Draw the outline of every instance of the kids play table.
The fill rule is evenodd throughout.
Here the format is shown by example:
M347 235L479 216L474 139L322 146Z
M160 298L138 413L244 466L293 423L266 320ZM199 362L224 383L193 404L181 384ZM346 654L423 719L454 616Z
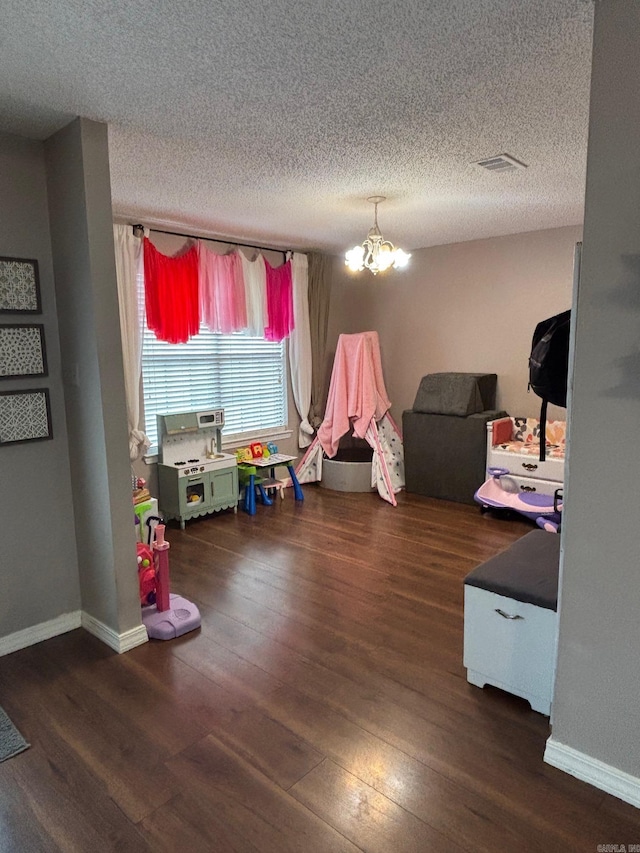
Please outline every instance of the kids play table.
M274 453L265 458L255 458L250 461L238 462L238 467L249 478L245 488L244 509L248 514L254 515L256 511L255 498L255 489L258 482L262 482L263 487L268 488L268 484L260 480L259 469L268 469L271 478L275 480L275 468L281 466L287 467L293 488L295 500L300 501L304 500L303 492L295 473L293 463L297 457L280 453Z

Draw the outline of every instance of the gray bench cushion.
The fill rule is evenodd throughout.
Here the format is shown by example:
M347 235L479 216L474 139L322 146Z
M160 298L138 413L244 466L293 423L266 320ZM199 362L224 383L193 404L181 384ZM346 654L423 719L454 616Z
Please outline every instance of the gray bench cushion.
M426 374L422 379L413 406L415 412L465 417L494 407L497 378L497 374L447 373Z
M534 530L515 542L506 550L478 566L464 580L465 584L487 590L512 599L555 611L557 606L560 536L541 530Z

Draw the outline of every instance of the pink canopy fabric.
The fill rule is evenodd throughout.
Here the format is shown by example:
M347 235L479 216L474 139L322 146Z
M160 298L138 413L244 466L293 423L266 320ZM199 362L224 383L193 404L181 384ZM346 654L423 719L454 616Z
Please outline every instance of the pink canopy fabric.
M379 340L376 332L364 332L359 334L341 335L338 340L325 416L315 438L295 470L300 483L315 482L322 479L323 457L335 457L338 450L340 438L352 428L355 436L365 439L373 450L371 465L371 486L376 488L383 499L396 507L397 501L395 496L404 486L404 455L401 435L389 412L390 402L387 396L382 373Z
M339 335L324 420L318 431L317 437L326 455L331 458L337 453L340 438L352 427L354 435L364 439L372 419L379 421L391 406L385 387L381 363L379 340L377 332L371 331L348 335Z

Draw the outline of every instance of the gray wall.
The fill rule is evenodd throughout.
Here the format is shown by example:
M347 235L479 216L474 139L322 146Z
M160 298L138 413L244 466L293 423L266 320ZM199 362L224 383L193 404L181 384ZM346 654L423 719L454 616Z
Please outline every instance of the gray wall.
M428 373L450 371L498 373L497 406L516 416L538 416L541 400L528 392L528 357L536 322L571 307L574 248L583 234L580 226L572 226L418 250L413 253L408 269L374 277L368 271L350 276L341 257L336 260L330 319L330 343L334 351L338 332L379 331L385 380L395 419L399 424L403 410L412 406L421 376ZM548 417L566 419L566 411L550 406Z
M553 739L640 778L640 712L639 523L638 484L640 477L638 430L640 423L640 64L637 57L640 40L640 4L635 0L611 0L596 5L592 89L582 272L579 292L565 518L558 663L554 705Z
M76 535L80 562L82 609L119 634L141 624L135 565L135 546L125 398L116 283L106 125L79 118L46 141L49 206L64 376L67 420L69 431Z
M39 264L42 304L42 315L0 315L1 323L39 323L44 324L49 375L44 378L1 380L0 390L5 391L43 387L49 388L52 413L53 440L33 442L0 447L0 638L81 608L65 417L47 204L43 144L0 134L0 255L37 259Z

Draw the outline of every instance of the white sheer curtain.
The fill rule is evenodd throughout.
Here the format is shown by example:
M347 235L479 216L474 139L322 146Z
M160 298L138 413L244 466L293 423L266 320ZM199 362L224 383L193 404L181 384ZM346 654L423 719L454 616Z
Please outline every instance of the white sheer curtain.
M299 448L307 447L311 443L313 431L308 419L311 404L312 358L309 316L308 287L308 266L307 255L300 253L293 253L292 264L293 304L295 327L289 337L289 361L293 395L301 421L298 438Z
M118 290L128 424L130 459L134 462L149 446L149 440L143 431L139 429L140 413L140 393L142 330L142 319L139 314L137 279L139 275L143 275L143 247L142 240L134 235L131 225L114 224L114 236L117 284Z

